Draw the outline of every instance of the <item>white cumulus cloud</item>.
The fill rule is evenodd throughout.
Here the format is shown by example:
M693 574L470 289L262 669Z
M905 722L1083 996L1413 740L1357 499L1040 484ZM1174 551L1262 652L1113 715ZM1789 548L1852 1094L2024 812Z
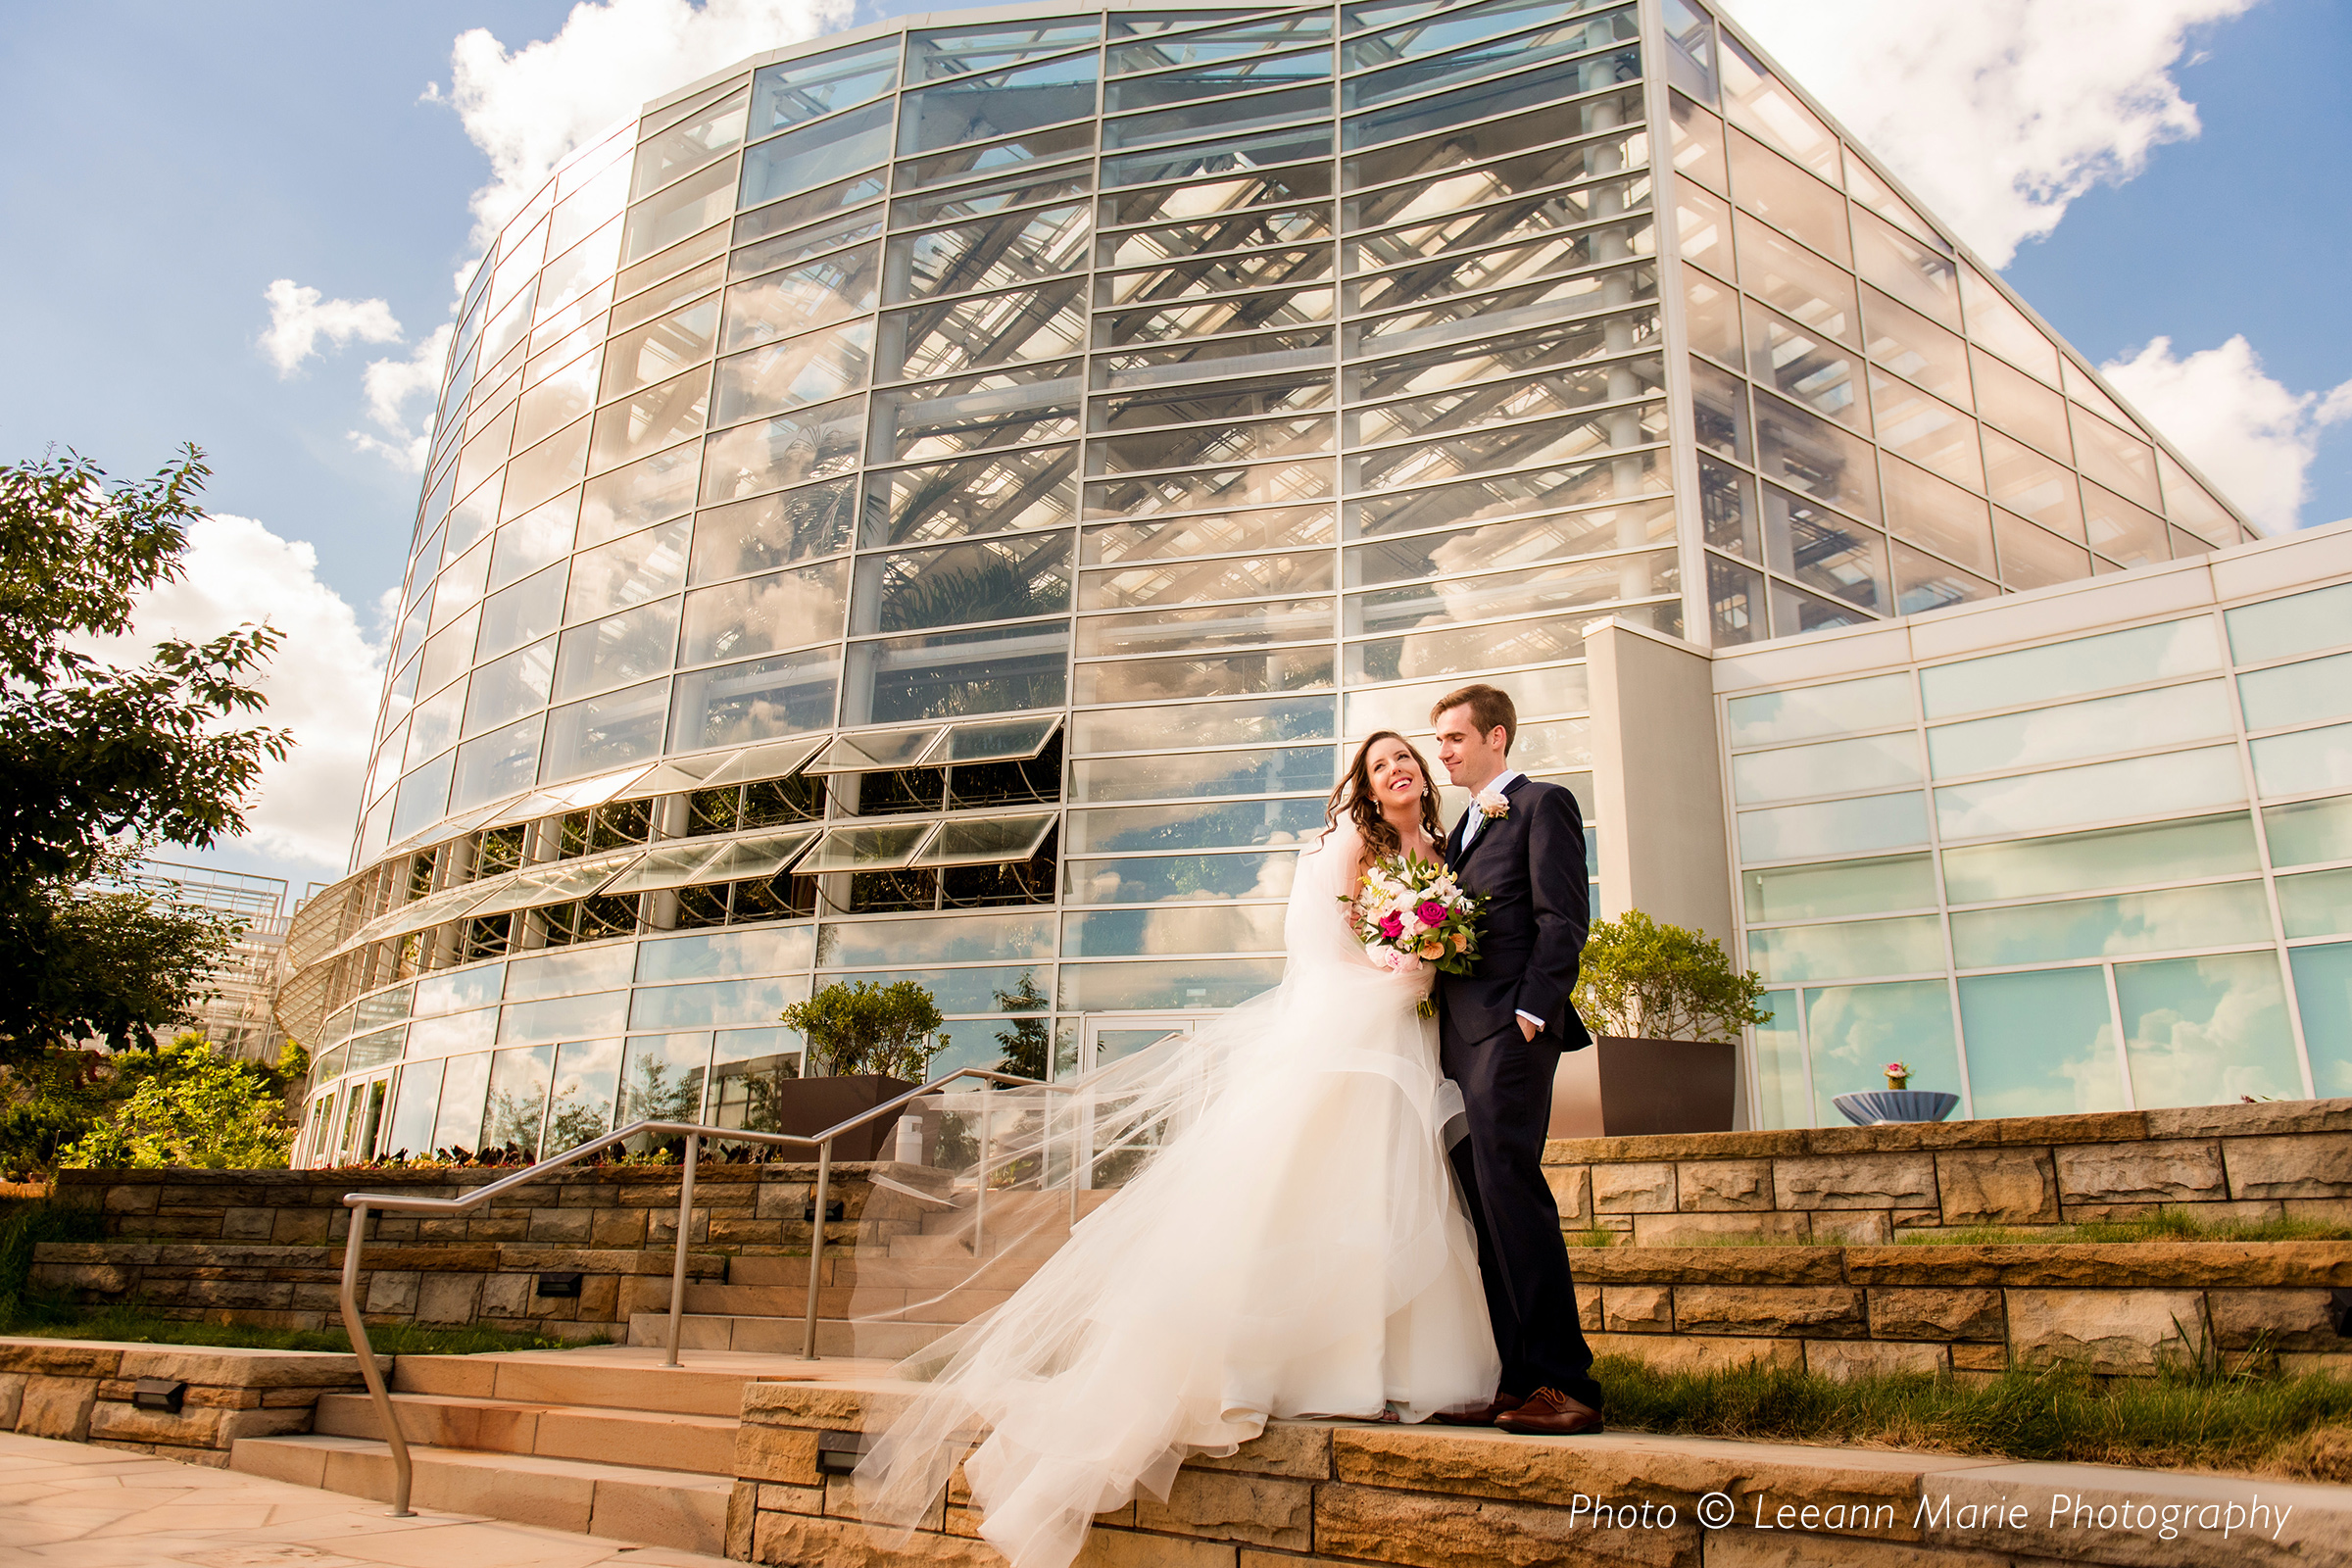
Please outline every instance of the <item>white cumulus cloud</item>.
M299 285L288 277L270 282L264 296L270 305L270 322L259 340L265 353L275 366L281 378L292 374L306 359L318 352L321 337L339 348L353 341L395 342L403 336L402 328L384 299L326 299L319 289Z
M363 626L352 606L317 576L317 551L307 542L284 539L256 519L216 513L193 524L182 577L140 596L129 635L99 644L101 656L122 663L142 662L156 641L174 635L203 640L247 623L270 622L284 638L259 683L270 700L260 722L290 729L295 745L286 760L268 762L248 803L246 848L288 863L286 871L299 890L305 873L332 877L347 864L382 679L390 603L375 607L373 627Z
M490 158L491 177L471 198L477 251L525 203L564 157L654 98L752 54L785 45L847 24L854 8L850 0L586 0L572 8L556 36L512 49L485 27L460 33L453 46L451 83L446 93L435 83L424 96L451 104L469 138Z
M415 347L407 358L372 360L364 371L363 384L369 417L384 436L354 430L348 437L358 449L374 453L409 472L422 472L428 453L431 430L430 401L437 391L455 326L446 322ZM412 428L408 409L420 396L428 401L421 428Z
M2261 528L2275 532L2296 528L2307 492L2306 475L2325 426L2352 419L2352 379L2327 392L2294 392L2265 372L2260 359L2241 333L2213 348L2178 355L2170 337L2157 336L2136 354L2101 366L2109 380Z
M2256 0L1978 0L1973 4L1889 4L1885 0L1732 0L1727 9L1786 69L1990 264L2005 268L2020 244L2052 231L2071 202L2101 183L2120 184L2140 172L2157 145L2198 134L2198 118L2174 78L2194 28L2245 12Z

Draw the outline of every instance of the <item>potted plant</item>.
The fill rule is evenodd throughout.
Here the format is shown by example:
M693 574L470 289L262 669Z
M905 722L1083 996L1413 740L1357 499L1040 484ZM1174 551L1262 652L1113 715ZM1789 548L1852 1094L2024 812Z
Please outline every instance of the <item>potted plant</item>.
M1594 1040L1592 1049L1564 1054L1555 1082L1550 1134L1555 1137L1618 1136L1730 1130L1733 1124L1740 1032L1771 1017L1757 1004L1765 988L1758 974L1734 968L1720 942L1689 928L1659 923L1638 909L1593 923L1588 935L1574 1001Z
M915 981L883 983L837 982L783 1009L780 1021L804 1035L811 1075L773 1084L761 1098L765 1130L812 1135L918 1086L945 1043L935 1038L943 1020L930 992ZM884 1157L894 1143L897 1117L889 1117L843 1135L834 1146L837 1159L865 1160Z
M1883 1069L1886 1077L1888 1092L1901 1092L1907 1090L1911 1070L1905 1062L1895 1061L1886 1064Z

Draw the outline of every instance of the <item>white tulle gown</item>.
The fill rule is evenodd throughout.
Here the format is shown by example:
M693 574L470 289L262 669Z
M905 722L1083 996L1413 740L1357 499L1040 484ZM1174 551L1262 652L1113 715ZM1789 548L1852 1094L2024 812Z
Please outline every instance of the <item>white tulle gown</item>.
M1499 1372L1470 1231L1446 1157L1446 1125L1459 1111L1459 1092L1439 1074L1436 1024L1416 1014L1430 978L1375 968L1346 929L1342 907L1359 847L1349 832L1301 854L1286 916L1287 969L1281 986L1200 1028L1078 1079L1078 1094L999 1096L1044 1154L1027 1168L1066 1182L1071 1161L1053 1157L1076 1116L1091 1125L1096 1152L1138 1137L1149 1143L1124 1184L1010 1299L904 1366L920 1383L857 1471L861 1512L881 1529L908 1528L929 1509L959 1456L988 1540L1020 1568L1064 1568L1080 1550L1093 1516L1147 1492L1164 1500L1179 1465L1192 1454L1229 1454L1274 1417L1396 1415L1408 1423L1493 1395Z

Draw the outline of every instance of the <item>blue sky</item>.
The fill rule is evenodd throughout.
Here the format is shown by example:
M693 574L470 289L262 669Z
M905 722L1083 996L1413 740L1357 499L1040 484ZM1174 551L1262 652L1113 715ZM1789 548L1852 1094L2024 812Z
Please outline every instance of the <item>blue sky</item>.
M484 27L513 52L573 29L574 57L594 60L597 47L567 3L415 0L395 6L20 4L0 26L0 173L14 243L0 248L12 373L0 381L0 451L12 460L68 445L123 474L153 467L187 439L210 453L212 508L258 524L208 541L211 567L173 613L272 613L302 630L287 659L281 715L314 744L309 760L272 780L256 820L265 837L220 858L304 879L337 870L358 779L348 772L374 703L376 604L402 568L416 477L352 438L372 433L361 375L369 360L401 358L447 318L455 270L472 256L470 197L491 179L492 164L449 101L453 39ZM1839 55L1820 42L1824 17L1883 30L1911 10L1867 0L1732 0L1768 48L1859 131L1885 125L1922 195L1962 188L2004 136L2034 156L2097 168L2102 98L2169 80L2194 109L2200 133L2156 144L2135 174L2075 195L2048 236L2020 243L2006 275L2095 363L2131 357L2160 336L2200 373L2175 376L2172 418L2154 392L2139 405L2228 486L2226 467L2275 480L2281 463L2308 463L2302 523L2352 514L2352 419L2324 424L2318 397L2352 380L2352 303L2341 283L2352 220L2340 150L2352 142L2352 8L2315 0L2120 0L2153 53L2139 67L2100 62L2067 38L2117 14L2118 0L1982 0L1965 34L1924 55ZM275 278L344 301L377 301L405 329L399 342L326 342L285 375L261 347ZM2074 105L2069 147L2051 154L2039 111L1979 102L1960 126L1920 126L1901 118L1922 74L2011 70L2021 56L2039 73L2021 96ZM530 110L532 88L515 73L486 80L510 113ZM711 0L711 11L806 10L805 0ZM612 0L641 19L683 12L684 0ZM2240 336L2255 357L2191 359Z

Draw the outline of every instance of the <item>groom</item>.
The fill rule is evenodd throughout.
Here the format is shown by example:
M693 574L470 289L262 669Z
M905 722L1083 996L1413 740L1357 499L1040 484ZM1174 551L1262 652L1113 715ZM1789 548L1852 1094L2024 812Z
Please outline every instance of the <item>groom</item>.
M1454 784L1473 791L1473 802L1446 839L1446 859L1463 889L1486 898L1478 960L1471 973L1438 979L1442 1069L1463 1091L1469 1131L1451 1152L1475 1231L1491 1320L1502 1366L1500 1387L1489 1404L1438 1417L1455 1424L1492 1425L1522 1434L1564 1435L1601 1431L1601 1392L1592 1378L1556 1205L1541 1166L1559 1054L1592 1043L1570 1001L1589 925L1588 877L1582 817L1571 791L1527 779L1506 761L1517 723L1512 698L1494 686L1475 683L1442 697L1431 713L1441 760Z

